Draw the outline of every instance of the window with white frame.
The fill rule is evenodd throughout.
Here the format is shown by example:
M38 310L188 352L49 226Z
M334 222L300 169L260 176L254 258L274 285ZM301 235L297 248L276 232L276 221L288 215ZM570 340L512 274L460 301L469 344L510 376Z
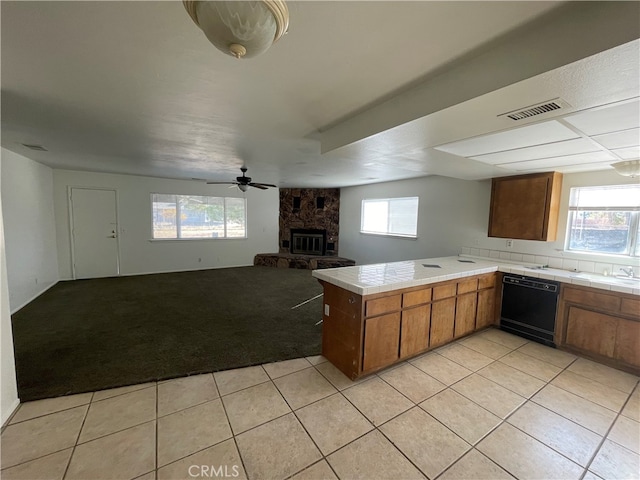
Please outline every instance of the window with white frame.
M624 185L577 187L571 188L570 195L566 250L572 251L627 256L640 256L640 185Z
M418 208L419 201L419 197L406 197L404 198L372 199L364 199L362 203L361 226L361 232L367 234L386 235L417 238L417 232Z
M153 239L188 239L221 238L246 238L246 198L161 194L151 194L153 229Z

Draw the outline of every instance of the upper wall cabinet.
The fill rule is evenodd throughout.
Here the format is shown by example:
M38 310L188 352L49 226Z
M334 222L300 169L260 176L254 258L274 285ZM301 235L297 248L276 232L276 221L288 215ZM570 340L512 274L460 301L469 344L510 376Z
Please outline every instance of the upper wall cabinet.
M562 174L555 172L495 178L492 181L492 190L488 233L489 237L546 241L552 241L556 240L559 207L562 178Z

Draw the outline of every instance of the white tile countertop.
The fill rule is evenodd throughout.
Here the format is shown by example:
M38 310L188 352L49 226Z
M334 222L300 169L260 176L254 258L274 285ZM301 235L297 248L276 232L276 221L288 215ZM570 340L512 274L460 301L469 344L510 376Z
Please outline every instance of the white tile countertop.
M597 274L548 268L542 265L513 262L500 259L476 257L467 255L433 258L387 263L315 270L311 273L315 278L322 280L363 296L471 276L498 271L557 281L624 293L640 294L640 280L605 276Z

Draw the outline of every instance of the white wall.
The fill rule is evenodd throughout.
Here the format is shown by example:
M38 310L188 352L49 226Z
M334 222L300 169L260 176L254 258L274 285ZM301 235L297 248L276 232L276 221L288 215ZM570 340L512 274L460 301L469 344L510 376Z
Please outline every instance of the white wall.
M151 193L163 193L239 197L243 195L239 190L220 186L207 185L203 182L165 179L148 177L61 170L55 169L54 174L54 198L60 279L72 279L68 200L68 186L112 188L117 190L118 204L121 274L126 275L248 265L252 265L255 253L278 252L278 231L279 197L277 189L261 190L251 189L245 194L247 198L247 239L173 241L150 241L152 233L151 202Z
M574 268L586 271L591 270L591 263L601 263L604 270L606 264L613 265L616 270L618 265L640 265L640 259L629 260L629 257L623 257L611 255L598 255L585 253L565 252L564 248L567 231L569 192L571 187L599 185L616 185L634 183L638 183L638 179L620 176L613 170L567 174L563 176L562 192L560 206L557 240L552 242L545 242L521 240L514 240L512 249L506 249L506 239L488 238L486 227L468 242L463 245L469 248L487 250L497 250L505 252L527 254L542 257L541 262L547 257L564 259L568 269L573 269L576 261L582 263ZM485 188L490 192L490 182L487 180ZM552 262L556 267L561 268L559 263ZM488 219L488 203L486 209L486 216Z
M19 403L17 392L16 373L15 366L13 342L11 319L9 303L9 294L7 278L6 257L2 211L2 195L0 195L0 424L4 424L18 405ZM3 162L0 162L0 180L4 173Z
M10 308L13 313L39 295L58 281L58 270L53 197L53 178L52 169L18 154L2 148L1 152L2 172L2 201Z
M486 232L490 192L485 182L467 181L437 176L432 176L408 180L345 188L341 189L340 226L340 256L355 259L358 264L363 264L425 258L459 254L461 246L469 242L482 231ZM361 214L361 203L363 199L372 198L411 197L419 196L418 239L412 239L360 234Z

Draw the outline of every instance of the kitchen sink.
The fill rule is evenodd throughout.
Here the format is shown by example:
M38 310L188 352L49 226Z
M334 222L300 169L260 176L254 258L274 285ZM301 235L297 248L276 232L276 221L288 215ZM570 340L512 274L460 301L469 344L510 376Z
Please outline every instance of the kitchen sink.
M598 274L592 273L578 272L580 273L571 274L570 277L580 279L602 283L608 284L615 285L625 286L633 288L640 288L640 278L625 277L611 276L606 276Z

